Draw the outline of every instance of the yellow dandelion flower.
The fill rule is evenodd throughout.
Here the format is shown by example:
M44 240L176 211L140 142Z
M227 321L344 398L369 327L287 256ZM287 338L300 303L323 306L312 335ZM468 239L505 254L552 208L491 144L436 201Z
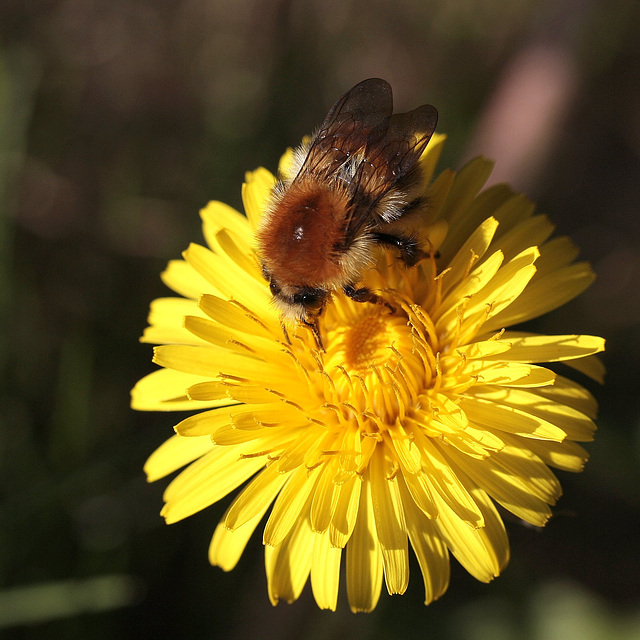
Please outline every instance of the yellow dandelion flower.
M602 338L582 335L545 336L506 329L556 308L582 292L594 279L588 264L575 261L577 251L566 237L551 238L554 226L525 198L502 185L482 190L492 168L488 161L476 158L457 173L448 170L432 179L445 136L435 135L422 157L428 210L421 227L438 254L408 269L382 249L376 265L366 272L365 283L390 305L360 304L336 293L319 321L324 351L306 326L289 327L288 340L254 254L254 234L276 178L263 168L248 174L242 191L246 216L219 202L211 202L201 213L207 247L193 244L163 272L163 281L180 296L154 300L143 341L156 344L154 360L161 368L138 382L132 393L132 407L142 410L197 410L175 427L177 433L150 456L145 468L150 482L188 465L165 489L163 516L171 524L205 508L240 488L212 537L209 560L227 571L235 567L249 539L269 511L263 532L268 593L272 602L297 600L308 579L319 607L336 609L341 563L346 564L346 590L352 611L371 611L379 600L383 579L390 594L404 593L409 581L409 548L416 555L424 581L426 604L444 594L449 582L450 553L477 579L486 583L499 574L509 559L508 539L496 503L532 525L544 526L562 489L550 467L580 472L588 456L580 444L593 438L596 403L587 389L542 365L560 361L598 380L603 373L595 354L605 348Z

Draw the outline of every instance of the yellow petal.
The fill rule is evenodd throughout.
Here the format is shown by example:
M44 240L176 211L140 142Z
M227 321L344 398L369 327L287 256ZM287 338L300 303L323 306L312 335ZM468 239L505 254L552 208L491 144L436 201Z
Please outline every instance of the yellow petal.
M241 353L230 353L228 350L212 346L164 345L154 348L154 362L164 367L187 373L198 374L209 379L216 378L222 374L255 383L262 383L266 387L278 389L280 387L287 389L297 386L296 371L275 366L271 363L261 361L250 355L245 355Z
M215 235L213 239L214 244L213 246L217 254L223 256L243 271L250 275L262 285L265 283L259 263L250 245L246 242L227 229L221 229Z
M505 363L494 363L487 361L476 360L470 362L461 370L461 374L475 377L479 384L488 385L524 387L537 387L549 385L553 385L557 376L554 372L548 369L534 365L513 362Z
M266 208L271 191L276 183L275 177L267 170L263 168L259 168L252 172L247 172L242 189L242 198L246 215L253 229L257 228Z
M266 508L272 503L286 481L287 476L278 472L275 465L269 465L256 476L242 491L235 499L228 510L224 520L225 527L234 530L245 525L264 512Z
M449 213L445 209L452 197L451 193L443 210L444 219L449 221L450 229L447 237L440 247L441 264L447 265L451 258L480 224L489 217L495 217L500 224L501 218L497 216L501 211L501 207L508 204L514 197L513 191L507 185L493 185L481 193L473 200L465 200L460 208L456 207L455 219L450 218ZM487 161L482 158L478 158L467 166L479 168L481 173L485 171ZM454 193L459 184L460 174L458 174L450 191ZM479 172L475 177L474 190L479 181L485 179Z
M455 448L466 455L479 460L485 459L490 453L485 446L480 445L477 439L471 438L467 432L468 427L461 431L453 430L445 425L434 420L432 423L433 428L441 431L440 437L442 442Z
M425 218L425 223L429 224L436 220L440 227L444 226L448 231L448 222L443 219L441 213L446 202L455 179L456 175L452 170L444 169L433 181L428 187L425 199L429 204ZM442 242L435 244L436 248L440 249ZM443 264L447 264L448 260L443 259ZM444 240L448 234L446 234L440 240Z
M188 395L192 400L203 401L207 401L227 399L229 405L235 404L234 400L227 395L227 387L222 383L218 381L208 381L192 385L188 390Z
M227 395L238 402L249 404L264 404L281 399L281 394L274 390L261 385L248 385L244 379L237 384L227 381Z
M362 483L361 476L354 474L339 486L339 494L335 509L329 529L329 533L331 545L335 547L344 548L350 539L356 524L358 515Z
M209 282L190 265L183 260L172 260L168 264L164 272L161 273L161 279L165 285L177 293L187 298L197 300L202 293L218 293L218 289Z
M484 359L489 357L496 356L507 351L511 348L510 343L506 342L501 342L498 340L490 339L471 343L467 345L462 345L456 348L456 353L462 358L467 360L474 359Z
M340 493L339 487L334 482L337 464L335 456L331 460L324 464L320 472L320 477L313 495L310 513L310 522L312 530L316 532L323 533L327 530L335 513ZM326 535L327 541L330 539Z
M400 477L399 482L401 498L404 506L406 525L410 541L418 560L423 579L425 590L425 605L440 597L446 590L449 583L450 567L448 550L435 526L425 514L416 505L409 494L408 489Z
M450 429L455 431L460 430L464 430L468 425L468 419L465 413L461 409L456 399L455 401L445 393L439 393L428 399L430 400L429 409L436 412L435 419L440 423L445 425Z
M455 223L460 216L468 217L466 209L473 203L478 193L488 178L493 167L493 162L480 157L477 157L466 164L457 174L446 204L442 211L442 217L446 219L451 223ZM486 219L490 215L483 215L481 219ZM468 237L469 233L464 235Z
M162 513L168 524L176 522L205 508L222 498L249 478L264 465L264 458L240 458L238 448L232 447L227 448L217 447L207 453L179 474L169 485L164 493L165 506Z
M429 485L431 497L435 500L436 494L449 505L458 518L471 526L483 526L483 515L475 503L468 490L442 454L434 439L425 437L417 428L413 434L422 453L424 479Z
M532 390L519 389L515 388L502 390L495 388L476 386L473 390L475 406L471 408L477 414L483 410L476 405L489 401L494 405L483 408L490 412L495 411L495 426L503 429L515 433L512 429L523 429L519 435L560 441L564 438L552 437L558 427L570 440L591 441L596 427L592 419L571 407L549 400ZM535 435L529 430L534 427ZM465 401L465 408L470 405Z
M498 227L498 223L495 218L489 217L478 227L458 251L454 258L449 263L449 270L442 275L443 286L443 295L446 295L452 286L457 284L468 273L471 262L472 256L477 260L482 259L490 244ZM500 252L494 252L494 256L503 254Z
M191 336L191 341L183 341L183 344L190 344L211 345L249 356L254 356L264 359L269 358L275 367L280 362L284 362L284 356L281 351L281 346L275 341L246 334L242 334L209 319L201 317L187 316L184 320L184 327Z
M494 562L497 569L496 576L509 563L510 549L507 533L502 518L493 502L486 492L477 487L471 487L470 491L475 501L480 507L483 512L485 525L483 528L477 530L484 543L486 549L492 553Z
M515 301L530 281L535 273L535 268L533 264L539 254L536 247L531 247L504 265L486 282L482 281L483 287L469 298L464 311L464 319L462 325L463 342L473 339L479 327L486 323L487 319L499 313ZM436 325L439 331L447 331L454 333L459 318L459 309L450 302L449 309L438 321Z
M420 166L422 171L423 179L426 184L430 184L445 143L447 137L446 134L438 133L434 133L420 159Z
M192 438L184 438L175 434L163 443L160 447L153 452L146 462L144 468L148 481L152 482L171 473L202 456L212 450L214 446L208 437Z
M472 480L495 500L518 517L536 526L544 526L551 515L550 505L554 505L561 494L560 483L547 466L524 445L520 447L512 440L505 448L479 463L451 449L447 452L454 463L462 469Z
M186 262L210 284L199 292L201 293L213 293L229 299L236 299L246 307L259 310L261 314L270 310L271 296L265 282L260 282L225 256L216 254L203 246L192 243L187 250L182 253Z
M309 456L315 458L322 453L320 451L321 433L320 428L313 425L305 424L295 435L295 439L290 446L287 447L278 460L278 469L282 472L287 472L303 465L310 466L305 464Z
M456 286L452 289L439 306L437 311L433 315L434 320L438 320L441 316L440 312L444 311L442 322L451 317L457 317L457 306L464 298L469 297L481 291L483 287L487 286L495 276L503 262L503 254L500 252L495 252L485 260L478 266ZM467 253L467 265L470 265L471 253ZM443 281L447 282L448 272L443 275Z
M364 460L365 456L361 456L363 444L358 428L353 428L351 425L343 429L341 436L341 441L336 442L336 450L340 452L338 456L339 464L340 469L344 472L346 478L349 478L355 472L360 471L360 465L366 466L368 459ZM368 441L364 443L365 448L370 445ZM371 438L366 438L367 441L374 440Z
M321 609L336 610L339 588L340 568L342 549L331 546L328 535L315 534L311 570L311 584L315 600Z
M163 367L194 375L199 375L208 379L215 378L219 375L223 363L230 360L228 352L223 349L206 346L167 345L154 348L154 362ZM237 356L241 362L246 362L246 357Z
M552 466L565 471L576 472L582 471L589 455L583 447L576 443L568 440L561 443L556 443L551 441L531 440L527 442L528 448L548 465Z
M300 518L294 524L290 532L277 547L265 547L265 564L269 597L272 604L276 605L281 598L290 603L296 600L300 595L309 576L312 563L315 537L319 535L312 532L306 519Z
M222 229L228 229L235 235L248 245L252 242L252 233L251 228L246 217L228 205L218 201L210 201L200 212L200 216L203 222L203 231L205 239L210 248L214 248L215 243L214 241L216 233Z
M281 456L283 451L294 444L296 441L296 435L295 431L287 427L270 427L248 432L254 434L254 438L246 440L246 444L241 448L243 457L261 457L270 456L276 459ZM217 438L217 432L212 435L212 439Z
M157 326L146 327L140 340L141 343L156 344L178 344L201 345L206 345L207 343L180 325L171 327Z
M579 335L562 335L552 336L506 332L498 342L504 342L510 344L509 351L490 358L513 362L517 361L531 363L554 362L580 358L604 351L605 340L597 336Z
M166 332L175 332L179 339L173 342L185 340L196 340L199 344L201 341L188 334L182 327L183 318L188 315L205 316L198 307L194 300L182 298L171 297L155 299L151 304L148 319L150 325ZM146 342L151 342L151 340L143 340ZM161 342L169 342L167 339Z
M358 512L355 528L347 546L346 563L346 571L347 591L350 607L353 612L368 612L374 609L380 597L383 575L383 566L381 546L377 534L371 494L372 490L368 479L363 479Z
M224 261L211 250L196 243L190 243L188 248L183 252L183 256L186 263L194 270L205 279L209 286L200 290L200 294L213 287L219 288L218 276L219 270Z
M595 275L587 263L577 263L561 269L556 270L546 276L534 278L515 304L494 317L484 328L487 331L495 330L518 323L521 323L549 312L565 304L583 292L595 280Z
M480 528L473 528L462 522L440 498L436 496L440 517L432 522L444 540L451 551L468 572L478 580L484 582L491 581L507 563L509 554L509 545L503 523L491 501L484 492L476 488L470 489L476 503L481 505L485 526Z
M399 464L402 470L407 473L412 474L418 473L421 469L421 459L420 452L411 437L405 430L399 422L389 427L389 433L391 436L389 445L393 448Z
M224 447L241 445L254 440L261 440L261 437L265 430L261 429L259 432L236 429L232 424L224 424L218 428L211 434L210 438L213 443Z
M396 477L390 478L389 473L391 469L390 461L385 459L383 446L378 446L371 460L369 468L369 474L372 502L377 535L380 542L383 558L384 574L388 592L392 594L404 593L408 585L409 574L408 551L408 543L404 518L404 513Z
M424 473L421 471L416 473L403 473L403 477L411 497L413 503L429 518L437 518L437 511L431 495L431 488L427 481Z
M225 518L222 519L216 528L209 547L209 560L212 565L221 567L225 571L230 571L235 567L241 556L247 544L267 509L270 503L266 503L258 514L244 525L232 531L224 525Z
M534 214L535 208L535 204L522 194L513 192L507 185L506 197L503 202L498 204L494 214L500 224L498 236L501 238L505 237L509 232L523 224L526 220ZM521 249L531 246L534 242L524 243ZM487 190L488 192L495 187L505 187L506 185L496 185ZM520 251L515 248L516 255Z
M286 426L297 431L299 427L303 427L307 425L308 421L298 408L280 401L270 403L250 405L244 405L231 413L234 426L239 429L256 429L264 427ZM304 431L300 431L293 434L297 437Z
M560 427L531 413L528 408L520 409L482 398L476 395L476 388L473 388L473 396L461 398L460 405L472 422L478 425L526 437L561 441L566 438L566 432ZM504 391L504 397L508 395L511 391ZM495 397L496 393L491 390L491 394Z
M294 170L295 172L294 161L294 149L289 146L281 156L278 165L278 175L285 180L293 180L295 177ZM307 144L310 140L308 136L304 136L301 144Z
M466 313L471 315L477 311L482 311L483 306L490 305L489 318L499 313L513 303L527 286L536 271L533 264L539 255L537 247L531 247L520 254L507 263L503 265L494 278L476 295L472 299Z
M316 470L309 470L304 467L300 467L290 474L284 487L277 498L265 527L263 539L264 544L273 547L279 546L298 521L305 519L302 509L314 488L319 475ZM311 528L307 527L310 533Z
M171 411L190 410L206 408L228 403L230 400L214 400L200 403L193 400L188 397L187 389L193 385L206 379L201 375L168 369L162 369L153 372L140 380L133 388L131 394L131 405L133 409L145 411Z
M597 357L589 356L584 358L573 360L566 362L566 365L582 373L597 382L603 384L606 371L602 362ZM602 340L602 350L604 350L604 340Z
M197 413L183 420L174 427L176 431L180 436L187 437L209 436L222 426L231 423L231 408L224 407L215 409L209 411Z
M222 299L216 296L209 295L205 295L200 298L199 307L204 313L217 322L227 327L242 333L248 333L252 335L258 335L266 337L272 337L272 333L268 325L265 324L264 318L259 318L253 314L247 309L240 306L231 301Z
M474 456L481 459L485 458L493 452L501 450L504 446L503 440L495 434L485 429L480 429L469 423L459 435L464 437L465 441L473 450L477 454L482 454ZM447 440L451 437L447 435Z
M504 232L505 224L504 219L500 224L500 233L492 246L492 250L500 250L505 256L506 261L510 260L528 247L543 245L554 230L554 226L545 215L538 215L528 217L522 216L517 219L517 224L505 234ZM518 215L523 204L522 202L518 202L517 198L513 198L509 203L512 208L513 214ZM527 205L533 210L533 205L524 199ZM539 271L539 258L536 262L536 266Z
M557 403L566 405L593 419L597 416L598 405L592 394L586 389L577 383L562 376L557 376L553 386L536 389L535 393Z
M552 238L541 247L541 255L537 264L539 277L545 277L556 270L571 264L579 256L579 250L571 240L566 235Z

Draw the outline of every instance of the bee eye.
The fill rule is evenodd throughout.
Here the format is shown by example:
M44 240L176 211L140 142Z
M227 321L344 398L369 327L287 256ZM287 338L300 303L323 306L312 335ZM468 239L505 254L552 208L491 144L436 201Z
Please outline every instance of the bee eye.
M320 290L311 290L303 293L295 294L293 298L294 302L300 304L310 311L316 311L322 308L326 295L324 291Z
M279 286L273 281L271 281L269 285L270 290L272 295L277 295L281 290Z

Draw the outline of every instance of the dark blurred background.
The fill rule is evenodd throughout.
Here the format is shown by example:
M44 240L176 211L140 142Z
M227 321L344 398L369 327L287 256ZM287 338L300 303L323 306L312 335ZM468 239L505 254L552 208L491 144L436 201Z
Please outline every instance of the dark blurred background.
M308 638L604 639L640 637L640 523L638 362L640 357L640 5L637 1L357 0L1 0L0 5L0 465L0 636L15 638ZM229 575L207 565L207 545L227 502L168 528L158 515L165 481L148 486L141 471L146 457L171 434L179 415L133 413L128 405L131 385L152 369L150 347L138 343L151 299L167 294L158 277L166 262L201 237L198 210L211 198L239 206L244 171L263 165L273 170L283 149L314 129L339 94L370 75L391 81L398 111L430 102L440 110L439 130L450 134L441 166L457 168L478 152L496 160L494 180L507 180L536 200L562 233L571 234L599 275L595 284L577 300L537 323L538 331L595 333L608 338L606 386L581 380L602 402L597 439L588 447L592 457L583 475L559 474L566 492L554 518L542 532L508 521L513 558L505 573L490 586L477 583L453 562L452 586L442 600L425 608L417 563L406 596L384 596L373 615L351 615L343 592L336 615L316 610L308 586L299 602L274 608L268 603L259 535L251 542L237 569Z

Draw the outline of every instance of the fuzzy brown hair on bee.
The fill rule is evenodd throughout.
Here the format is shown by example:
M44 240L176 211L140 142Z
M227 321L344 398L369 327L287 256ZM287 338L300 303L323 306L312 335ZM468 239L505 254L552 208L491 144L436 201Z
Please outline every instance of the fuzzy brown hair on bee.
M386 81L374 77L357 84L336 102L313 137L294 151L292 170L279 180L271 195L269 206L257 234L257 250L276 305L284 318L310 324L318 338L316 321L334 291L342 291L357 302L381 302L380 298L367 288L358 285L364 271L373 262L376 245L394 248L406 266L413 266L426 255L415 235L402 230L398 222L423 204L420 197L422 178L418 161L437 125L437 110L428 104L406 113L393 114L392 89Z

